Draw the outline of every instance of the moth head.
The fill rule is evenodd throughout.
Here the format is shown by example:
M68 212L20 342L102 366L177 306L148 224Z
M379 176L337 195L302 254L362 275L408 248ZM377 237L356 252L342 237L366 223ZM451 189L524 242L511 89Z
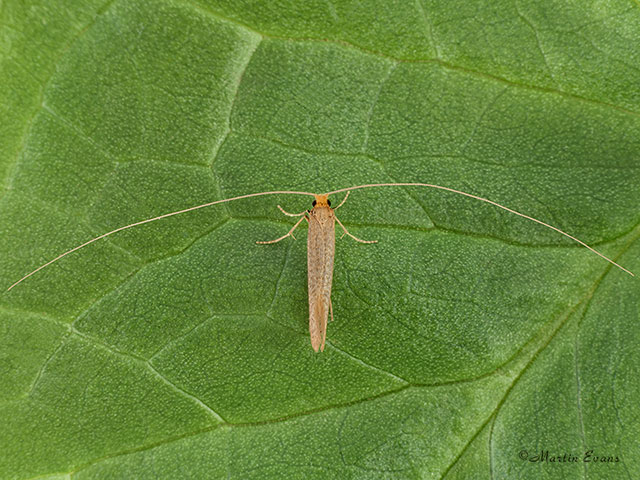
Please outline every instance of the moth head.
M327 206L330 207L331 203L329 199L327 194L322 194L324 195L315 195L315 199L312 203L313 208L314 207L323 207Z

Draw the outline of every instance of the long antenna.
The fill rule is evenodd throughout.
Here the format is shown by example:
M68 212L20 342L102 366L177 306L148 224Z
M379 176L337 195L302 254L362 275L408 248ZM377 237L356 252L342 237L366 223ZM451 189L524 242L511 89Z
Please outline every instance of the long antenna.
M10 286L7 290L8 291L39 271L66 256L101 239L116 233L136 226L199 209L218 204L254 197L279 194L302 195L315 197L314 193L293 191L271 191L248 194L210 202L181 210L168 213L120 227L92 239L63 253L32 271ZM485 198L444 186L424 183L378 183L361 185L343 188L326 193L326 196L358 189L389 186L417 186L433 188L451 192L491 204L509 212L537 223L556 231L585 247L608 262L632 276L636 276L631 272L577 238L551 225Z
M461 191L447 187L438 185L421 183L380 183L376 184L367 184L344 188L326 193L329 195L360 189L375 187L394 186L419 186L433 188L448 191L491 204L509 212L537 223L556 231L563 235L580 244L607 261L632 276L636 276L634 274L577 238L563 231L558 228L527 215L485 198Z
M292 191L270 191L243 195L231 198L219 200L180 210L168 213L120 227L92 239L63 253L32 271L10 286L7 290L7 292L26 279L48 266L66 256L94 242L118 232L137 226L184 213L214 205L252 197L280 194L285 194L315 196L313 193Z

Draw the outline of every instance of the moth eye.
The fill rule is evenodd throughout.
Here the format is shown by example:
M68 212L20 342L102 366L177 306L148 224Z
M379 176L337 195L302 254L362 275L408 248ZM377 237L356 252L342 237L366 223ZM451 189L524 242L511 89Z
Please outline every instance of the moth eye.
M312 206L315 207L316 206L316 202L315 199L312 203Z
M331 201L329 200L327 201L329 208L331 205Z

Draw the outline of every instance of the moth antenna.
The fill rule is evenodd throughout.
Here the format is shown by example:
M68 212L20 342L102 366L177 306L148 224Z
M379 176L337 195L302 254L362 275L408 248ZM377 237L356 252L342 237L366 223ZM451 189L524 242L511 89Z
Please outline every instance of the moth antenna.
M352 190L376 187L393 186L419 186L433 188L447 191L485 202L491 204L509 212L542 225L555 231L567 237L585 247L589 250L630 275L635 276L633 273L607 257L577 238L551 225L527 215L514 210L491 200L465 192L451 188L434 184L418 183L380 183L378 184L367 184L344 188L329 192L325 195L330 195L344 192L348 192Z
M32 271L10 286L7 290L8 291L39 271L68 255L103 238L124 230L165 218L189 212L195 210L218 204L225 203L237 200L260 196L280 194L303 195L314 196L314 193L291 191L271 191L269 192L263 192L248 194L230 198L210 202L181 210L168 213L155 217L147 219L123 226L103 234L71 249L63 253Z

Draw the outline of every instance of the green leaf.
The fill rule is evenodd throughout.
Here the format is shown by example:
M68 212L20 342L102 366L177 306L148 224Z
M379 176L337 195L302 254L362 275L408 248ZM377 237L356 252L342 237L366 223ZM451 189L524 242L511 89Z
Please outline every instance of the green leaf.
M296 213L310 207L308 197L282 195L241 200L158 221L110 236L57 262L0 297L0 478L591 478L640 478L639 281L552 230L469 198L424 188L383 188L354 191L337 215L355 236L380 241L372 246L338 239L332 299L335 321L329 324L325 353L313 353L308 332L304 225L291 238L271 246L254 243L283 235L293 224L275 205ZM66 250L122 225L217 199L270 190L324 191L374 182L429 182L481 195L552 224L580 238L636 273L640 273L640 63L640 11L634 2L556 1L268 2L142 0L59 2L5 0L0 5L0 276L5 287Z

